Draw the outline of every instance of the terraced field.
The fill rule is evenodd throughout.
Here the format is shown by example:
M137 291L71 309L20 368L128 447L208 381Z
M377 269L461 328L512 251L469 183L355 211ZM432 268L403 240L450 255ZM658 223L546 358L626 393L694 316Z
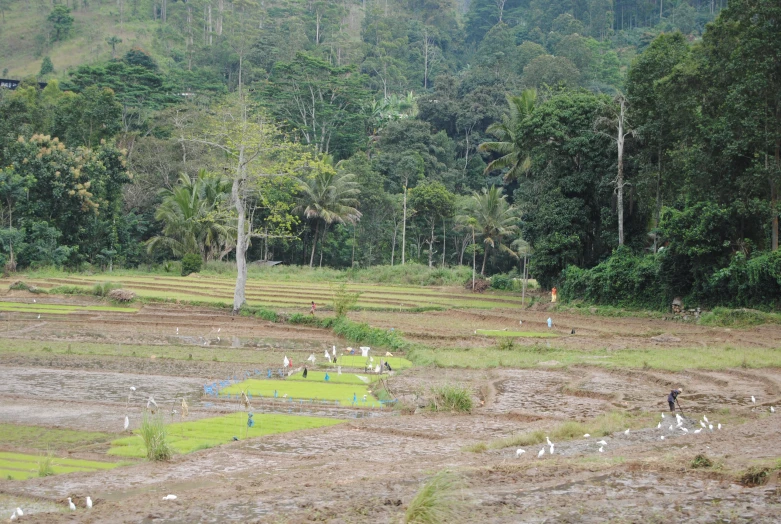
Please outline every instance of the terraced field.
M112 279L103 276L79 276L24 279L27 283L48 290L64 286L73 286L86 290L91 289L96 283L112 281L121 283L122 287L135 292L138 296L175 301L190 301L215 304L232 304L234 283L233 278L197 275L185 277L150 275L125 275ZM415 287L357 284L347 286L348 291L361 293L357 304L358 308L369 310L397 310L468 308L521 308L521 298L513 294L487 293L479 296L458 287ZM283 309L307 309L312 300L318 305L318 309L327 309L332 302L335 289L334 285L326 283L262 280L249 279L246 290L246 299L250 306L264 306ZM10 284L10 280L0 280L0 287Z

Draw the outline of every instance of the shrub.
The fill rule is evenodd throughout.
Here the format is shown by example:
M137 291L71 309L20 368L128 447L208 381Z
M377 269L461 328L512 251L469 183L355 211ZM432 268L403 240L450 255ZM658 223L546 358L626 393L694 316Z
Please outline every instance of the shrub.
M764 468L752 466L740 477L740 482L747 487L754 487L763 485L767 483L770 472L770 468Z
M153 415L149 413L145 413L141 424L140 434L145 446L147 459L154 461L163 461L168 460L172 457L172 452L167 440L167 432L164 420L162 414Z
M182 258L181 265L181 276L187 276L193 273L198 273L201 271L203 262L201 256L197 254L192 253L188 253Z
M430 524L460 521L463 517L459 514L464 504L464 500L459 494L461 484L453 474L447 471L442 471L430 479L427 483L423 485L409 505L405 513L404 522L409 524L413 523Z
M86 289L79 286L71 285L62 285L50 289L49 292L51 294L74 295L84 294L88 294L91 292Z
M471 392L468 388L462 385L456 385L447 384L432 388L432 399L429 406L435 411L464 412L468 413L472 411L473 404Z
M360 292L348 292L346 283L341 283L334 292L333 301L333 307L337 318L342 318L355 306L361 294Z
M29 285L23 281L15 281L17 282L13 282L9 287L9 290L25 290L25 291L30 289Z
M107 281L101 282L95 284L92 289L93 294L100 297L107 297L111 291L121 288L121 283Z
M508 274L496 274L491 277L490 282L490 287L494 289L509 291L513 291L516 287L516 282L512 275ZM470 287L471 285L471 278L470 280Z

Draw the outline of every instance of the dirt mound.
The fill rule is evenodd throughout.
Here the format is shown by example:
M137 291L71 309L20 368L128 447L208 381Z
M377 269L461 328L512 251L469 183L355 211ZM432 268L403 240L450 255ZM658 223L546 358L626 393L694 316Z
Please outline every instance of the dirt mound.
M109 292L108 297L113 300L120 302L129 302L135 299L136 296L134 292L128 290L122 289L115 289Z

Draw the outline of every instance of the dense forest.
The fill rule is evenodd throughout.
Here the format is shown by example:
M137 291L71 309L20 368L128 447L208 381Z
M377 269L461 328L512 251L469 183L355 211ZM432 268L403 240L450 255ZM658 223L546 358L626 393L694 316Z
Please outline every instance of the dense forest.
M153 266L195 255L203 261L237 261L240 278L245 263L261 260L336 268L421 263L430 266L475 265L478 274L530 275L546 289L558 285L566 299L661 308L674 296L686 296L705 305L777 306L781 300L781 256L778 251L778 196L781 174L781 5L777 0L230 0L146 0L86 1L0 0L0 41L9 37L5 19L36 21L40 33L30 40L42 65L15 90L0 89L0 261L8 272L27 267L54 266L83 270ZM79 65L62 68L48 55L77 36L93 43ZM88 21L109 20L117 33L92 34ZM128 26L148 44L130 44L118 36ZM3 78L15 75L0 59Z

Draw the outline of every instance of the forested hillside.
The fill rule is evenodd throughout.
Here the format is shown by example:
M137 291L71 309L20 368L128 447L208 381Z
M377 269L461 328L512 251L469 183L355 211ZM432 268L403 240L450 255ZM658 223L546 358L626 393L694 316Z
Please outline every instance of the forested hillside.
M776 0L513 0L134 0L62 2L0 0L0 66L3 78L26 79L16 91L0 89L0 256L6 269L51 265L76 269L150 266L194 254L204 260L267 260L314 266L352 267L417 262L431 266L473 264L482 275L528 272L546 288L559 284L566 298L657 307L679 294L707 304L774 306L781 300L781 258L778 254L778 188L781 176L781 7Z

